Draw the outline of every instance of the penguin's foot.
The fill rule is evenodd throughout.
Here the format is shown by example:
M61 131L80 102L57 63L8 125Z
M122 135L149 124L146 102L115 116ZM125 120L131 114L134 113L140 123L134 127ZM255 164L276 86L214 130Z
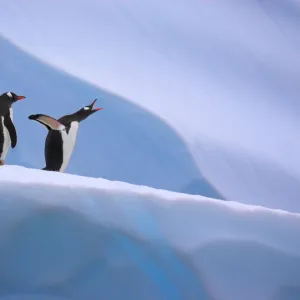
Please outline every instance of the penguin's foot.
M0 166L5 164L4 161L5 160L0 160Z

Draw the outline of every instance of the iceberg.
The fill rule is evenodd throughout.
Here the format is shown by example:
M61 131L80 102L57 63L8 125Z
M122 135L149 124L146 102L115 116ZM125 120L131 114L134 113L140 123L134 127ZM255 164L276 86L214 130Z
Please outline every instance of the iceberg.
M229 201L221 201L196 195L189 195L116 181L31 169L14 165L1 167L0 173L0 299L10 300L39 299L46 300L79 299L100 299L217 300L294 300L300 289L300 240L299 236L300 214Z

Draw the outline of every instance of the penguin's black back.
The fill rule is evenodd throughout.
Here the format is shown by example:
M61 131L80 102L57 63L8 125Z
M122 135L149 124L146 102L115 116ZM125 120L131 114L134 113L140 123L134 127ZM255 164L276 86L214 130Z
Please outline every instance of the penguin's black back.
M50 130L49 130L45 143L45 154L46 166L43 170L55 171L59 171L60 167L62 166L63 160L63 142L62 137L60 131Z
M0 100L0 116L4 116L9 112L10 106L6 101L4 101Z

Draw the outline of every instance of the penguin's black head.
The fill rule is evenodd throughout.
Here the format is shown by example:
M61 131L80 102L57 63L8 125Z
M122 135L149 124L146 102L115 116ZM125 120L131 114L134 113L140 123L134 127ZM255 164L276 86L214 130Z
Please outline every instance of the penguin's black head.
M86 106L85 106L79 110L75 113L77 118L78 122L85 120L87 117L91 115L97 111L102 110L102 108L93 108L94 105L97 100L96 98L90 105Z
M10 105L25 98L25 96L19 96L12 92L7 92L5 93L0 96L0 101L4 101L5 102L9 105Z

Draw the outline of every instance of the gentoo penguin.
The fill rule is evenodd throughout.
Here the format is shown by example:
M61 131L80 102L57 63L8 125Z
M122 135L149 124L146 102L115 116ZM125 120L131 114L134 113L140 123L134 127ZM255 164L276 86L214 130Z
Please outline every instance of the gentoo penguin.
M0 95L0 165L4 165L5 159L8 152L9 147L15 148L17 141L17 135L15 127L13 123L13 113L12 104L16 102L25 98L24 96L19 96L12 92L8 92Z
M75 144L79 122L83 121L89 116L97 111L101 110L103 108L93 108L94 105L97 99L95 99L91 104L82 108L76 112L72 114L63 116L57 120L47 115L41 114L30 115L28 118L31 120L35 120L44 126L48 129L48 134L46 138L44 151L46 166L43 170L62 172L65 170L68 164Z

